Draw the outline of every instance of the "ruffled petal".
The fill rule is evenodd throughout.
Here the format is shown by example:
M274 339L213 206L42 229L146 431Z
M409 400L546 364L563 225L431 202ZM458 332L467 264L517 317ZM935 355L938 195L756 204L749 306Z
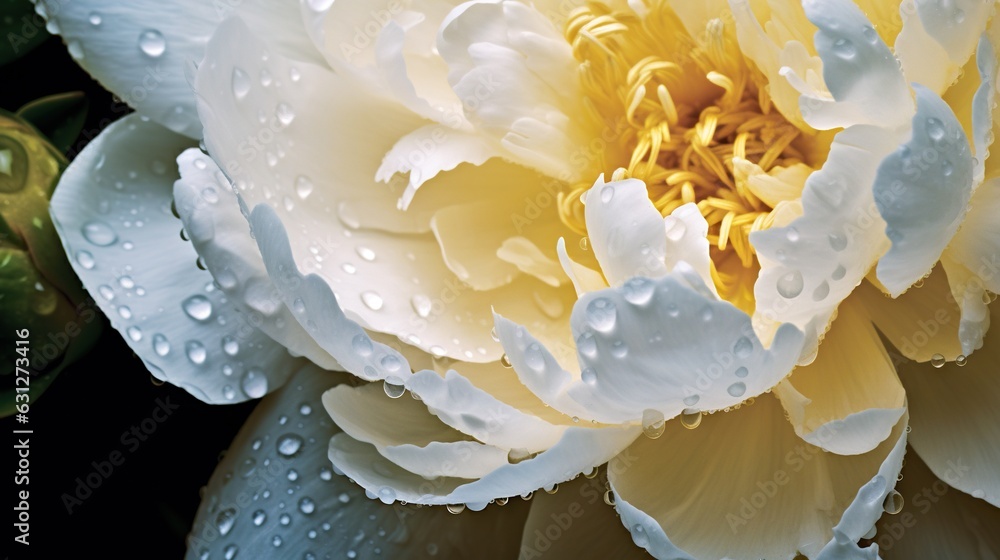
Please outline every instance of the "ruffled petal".
M492 508L483 512L452 515L444 509L398 504L387 506L378 501L366 499L364 490L342 476L336 476L327 456L329 439L340 431L324 413L320 397L324 391L348 379L346 375L326 372L310 365L296 374L285 388L263 400L244 425L208 483L188 541L187 559L262 557L302 558L383 556L388 558L423 557L502 559L516 556L518 541L530 505L526 502L514 500L505 508Z
M703 285L699 292L680 273L658 279L634 278L620 287L586 294L575 305L571 320L581 372L567 372L548 348L520 326L497 315L495 329L510 361L522 382L545 402L565 414L606 423L639 422L648 409L671 419L686 409L710 411L730 407L770 389L789 373L801 351L802 333L789 324L779 328L770 349L766 349L754 333L749 316L727 302L715 300Z
M953 489L943 480L936 477L916 453L909 453L903 472L904 478L895 485L903 500L903 509L896 516L884 516L877 525L877 534L870 539L878 545L881 557L892 560L918 558L960 558L985 560L1000 557L1000 535L992 528L1000 526L1000 509Z
M868 311L857 298L849 298L838 309L838 316L820 347L817 359L810 365L797 368L790 377L774 388L797 434L811 444L828 451L844 455L856 455L871 451L887 438L905 411L905 395L891 359L872 324Z
M977 0L958 0L946 3L906 0L900 4L899 13L903 20L903 25L894 47L907 81L919 83L936 93L941 94L957 79L963 67L975 50L977 41L991 17L994 8L991 2L984 2Z
M1000 398L1000 378L996 374L996 365L1000 359L1000 336L995 329L986 337L984 348L971 357L964 367L952 362L937 370L926 364L904 364L901 368L901 378L906 389L912 424L911 444L935 474L955 488L1000 507L1000 473L995 466L1000 463L1000 449L995 444L1000 438L1000 416L996 404ZM991 314L996 321L998 305L991 305Z
M290 373L302 365L285 348L260 331L214 284L211 274L195 266L198 255L192 246L180 237L181 222L171 215L172 187L177 175L168 164L192 144L190 140L134 114L112 124L78 156L64 174L51 203L52 217L76 272L97 303L154 376L181 387L207 403L229 403L258 398L283 384Z
M739 411L706 417L697 429L687 430L675 422L668 422L664 434L656 440L641 438L622 454L629 462L629 467L608 472L621 522L632 532L634 541L657 558L727 559L735 551L745 558L792 558L797 551L814 559L825 545L833 550L842 542L852 544L869 531L882 513L883 498L891 491L901 467L906 438L904 417L890 436L874 450L859 456L844 456L827 453L802 441L783 418L781 405L767 394ZM829 558L851 558L843 555L833 555Z
M619 286L628 279L637 276L658 278L666 275L669 271L664 261L667 251L663 218L650 201L643 181L634 179L605 183L602 175L587 193L586 222L590 244L605 276L612 286ZM707 255L707 239L704 250Z
M196 109L196 99L186 77L187 65L202 58L207 40L219 23L234 12L245 18L250 26L267 33L269 43L287 55L303 60L319 60L318 54L306 38L296 4L290 1L249 0L229 3L209 3L195 0L176 2L137 1L123 4L112 0L90 0L71 2L38 0L38 9L63 38L75 60L105 87L130 106L169 129L192 138L200 138L202 129Z
M773 330L776 324L790 322L806 331L806 351L802 361L807 364L815 354L819 334L824 331L835 309L857 286L890 244L884 233L885 226L876 206L871 189L879 163L903 141L901 133L861 125L849 128L837 134L824 167L809 177L802 197L803 215L785 227L777 227L751 234L750 239L757 251L762 268L753 291L756 299L755 325L761 333Z
M529 494L543 487L565 482L610 460L627 447L639 435L639 427L582 428L568 428L558 443L538 455L513 464L504 465L484 477L474 480L449 477L440 477L429 480L409 472L381 457L372 445L360 442L345 434L337 434L330 441L330 458L336 467L371 493L387 501L391 499L429 505L466 504L473 510L483 509L492 499Z
M247 322L280 343L295 355L302 355L326 369L341 369L336 361L318 346L309 334L299 325L271 282L246 220L241 213L237 198L228 180L209 157L196 148L183 151L177 159L181 177L174 185L174 204L183 224L184 230L220 288L238 312Z
M969 143L951 108L936 94L920 85L916 85L917 112L912 121L912 137L895 152L886 157L879 166L873 189L879 212L887 224L885 232L893 245L880 260L877 267L877 278L895 298L917 280L928 274L963 221L973 189L973 161Z

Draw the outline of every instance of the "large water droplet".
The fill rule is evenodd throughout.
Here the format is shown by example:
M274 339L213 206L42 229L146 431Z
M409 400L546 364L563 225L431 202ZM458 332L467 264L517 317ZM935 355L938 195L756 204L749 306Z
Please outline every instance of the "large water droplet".
M597 382L597 371L593 368L585 368L581 373L582 381L590 385L595 385Z
M752 354L754 346L751 340L746 337L740 337L734 345L733 352L736 357L743 359L747 358Z
M845 250L848 244L848 237L843 233L832 233L828 235L828 241L830 245L834 250L839 252Z
M250 368L244 374L240 382L241 388L246 395L251 398L258 398L262 397L267 393L268 385L267 377L261 369L257 368Z
M823 281L814 289L812 296L813 301L819 302L825 299L829 295L830 291L830 287L828 282Z
M891 515L896 515L903 509L904 501L903 497L897 490L893 489L885 496L883 503L883 508L885 512Z
M362 357L366 357L372 354L373 350L373 346L370 338L363 334L357 334L352 341L352 347L355 353Z
M224 536L230 532L234 524L237 514L236 510L232 508L228 508L219 512L216 517L216 527L221 535Z
M93 220L84 224L82 228L82 233L85 239L94 245L103 247L112 245L116 242L118 238L117 234L111 226L101 221Z
M139 37L139 46L142 52L148 56L155 58L159 57L165 52L166 46L166 42L162 34L158 31L154 29L149 29L142 32Z
M187 356L191 363L198 365L203 364L206 360L207 356L207 352L204 346L201 342L192 340L187 342L185 346Z
M609 332L614 329L617 317L617 312L615 304L610 300L606 298L596 298L587 305L586 311L589 324L596 330L600 332Z
M156 354L161 357L166 356L170 351L170 343L164 335L160 334L155 334L152 339L152 346Z
M265 523L267 518L266 512L262 510L256 510L252 515L252 521L254 525L259 527Z
M939 353L935 353L931 359L931 365L936 368L942 368L946 364L946 360L944 356Z
M651 439L657 439L665 432L665 417L661 411L652 409L645 409L642 415L642 426L644 435Z
M466 510L466 504L448 504L446 507L448 512L452 514L459 514Z
M197 321L206 321L212 316L212 304L205 296L199 295L188 297L182 304L183 309L188 316Z
M793 270L780 277L777 282L776 287L779 295L787 299L791 299L797 297L803 291L804 281L802 275L799 271Z
M840 38L835 41L832 47L834 53L839 57L846 60L852 60L857 54L857 48L851 41L845 38Z
M728 387L727 391L731 396L736 397L740 397L744 395L746 391L746 385L742 382L738 382L733 384Z
M593 359L597 354L597 345L596 340L593 334L589 332L583 332L577 339L577 348L582 355Z
M278 438L276 445L277 452L284 457L288 458L293 457L300 452L304 442L302 438L295 434L286 434Z
M622 288L624 298L630 303L636 305L644 305L650 301L653 295L655 287L653 281L640 277L635 277L625 282Z
M403 381L399 378L395 376L388 376L383 383L383 387L385 394L389 397L394 399L399 398L405 393L405 386Z
M701 411L694 411L685 409L680 416L680 421L683 427L687 429L695 429L700 425L703 415Z
M304 497L299 500L299 511L306 515L310 515L314 512L316 507L315 503L310 497Z

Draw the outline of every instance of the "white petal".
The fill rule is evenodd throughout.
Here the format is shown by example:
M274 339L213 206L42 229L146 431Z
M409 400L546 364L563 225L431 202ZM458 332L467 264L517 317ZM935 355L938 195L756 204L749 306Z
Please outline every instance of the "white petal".
M194 266L199 254L179 234L182 223L171 215L172 187L178 176L171 163L192 141L133 114L112 124L76 158L64 175L50 205L53 219L77 273L102 310L156 377L180 386L206 403L238 402L259 397L281 385L300 364L285 348L264 334L214 286L211 274Z
M961 345L962 354L968 356L983 346L984 338L990 326L990 314L987 303L992 297L987 292L987 283L992 282L995 274L1000 271L1000 264L997 260L998 253L992 253L992 257L983 256L974 272L964 265L958 263L947 253L942 260L942 266L947 275L952 297L958 304L961 310L961 317L958 327L958 338Z
M564 238L560 238L557 244L557 250L561 265L565 273L571 280L578 296L582 296L585 293L603 289L607 287L607 283L601 273L573 260L567 252Z
M341 369L335 360L318 346L312 338L296 321L271 282L255 242L251 237L248 223L241 213L237 199L230 184L213 160L197 149L188 149L177 158L181 178L174 185L173 191L176 210L180 216L186 233L221 289L241 316L245 316L253 325L297 355L302 355L326 369Z
M883 498L891 491L900 469L906 442L905 420L899 422L890 437L870 453L856 456L832 455L801 441L782 416L781 407L774 398L764 394L751 405L729 413L717 413L704 419L699 427L690 431L671 421L659 439L640 438L617 459L629 462L629 468L609 469L609 479L623 524L632 532L634 541L658 558L685 558L714 559L734 557L747 558L793 558L797 550L812 559L837 534L853 544L872 528L882 511ZM839 516L839 524L830 527Z
M639 428L614 428L569 428L556 445L532 458L513 464L504 465L486 476L470 482L464 479L443 477L427 480L406 471L382 458L370 444L361 443L345 434L339 434L330 441L330 458L335 466L366 489L376 494L383 488L391 488L396 500L429 505L458 504L463 503L481 507L495 498L523 495L553 484L561 483L610 460L638 436Z
M968 359L968 364L963 367L951 362L936 370L927 364L906 364L901 367L901 378L906 389L913 428L911 444L935 474L955 488L1000 507L1000 475L996 467L1000 459L1000 449L995 444L1000 438L1000 415L995 404L1000 397L1000 378L995 374L1000 352L1000 335L995 328L987 335L984 348ZM994 304L991 309L993 320L997 320L998 306Z
M881 215L887 224L886 234L893 244L887 254L880 259L877 269L878 280L896 297L931 270L964 218L973 186L973 163L969 143L953 112L943 100L931 91L916 84L917 112L912 121L912 137L895 152L886 157L880 165L873 188L875 199Z
M336 424L354 439L374 445L380 454L402 468L424 477L448 476L462 478L479 478L507 463L508 450L479 443L444 424L430 413L427 407L414 399L402 397L391 399L380 384L374 383L355 388L343 384L323 394L323 404Z
M947 3L907 0L900 4L899 12L903 20L903 26L894 46L907 81L920 83L940 95L958 76L963 66L973 53L979 36L986 27L994 9L991 2L976 0L958 0Z
M823 78L833 100L817 96L804 95L800 100L800 108L806 121L815 128L826 129L864 124L893 128L904 125L913 115L913 102L902 73L893 54L877 33L865 15L854 3L847 0L803 0L803 7L809 20L819 28L814 40L816 49L823 62Z
M284 389L268 397L256 408L230 446L209 482L190 533L186 558L193 560L204 558L284 557L290 558L331 557L422 557L436 554L441 557L498 559L514 557L530 503L517 500L505 507L453 516L444 509L395 504L391 507L365 497L365 491L342 476L336 475L327 455L329 438L340 431L325 414L319 398L326 389L345 381L350 376L326 372L309 365L293 377Z
M785 227L777 227L751 234L751 242L757 250L761 271L754 289L757 306L754 317L758 332L772 331L776 323L790 322L807 331L805 363L814 355L819 333L823 332L837 306L862 280L890 243L884 234L884 222L878 212L871 189L879 162L902 142L902 134L860 124L837 133L828 158L822 169L808 177L802 200L804 215Z
M341 202L362 199L370 206L381 196L387 217L393 215L400 194L373 179L385 153L401 137L424 123L402 108L370 95L358 95L357 84L317 66L299 65L299 81L278 88L252 87L242 99L233 94L231 81L236 69L253 76L266 69L274 76L288 74L291 63L253 38L243 24L231 20L222 25L209 45L207 56L195 83L203 102L199 107L206 126L206 142L213 156L238 188L248 210L260 204L272 205L285 224L299 268L319 275L340 296L340 306L368 328L396 336L422 350L464 360L488 362L499 359L500 349L489 336L490 305L551 325L552 321L543 309L523 294L537 292L543 299L570 297L569 290L555 289L524 276L497 292L481 293L472 290L443 265L439 244L429 235L399 235L369 228L353 229L338 212ZM490 191L513 165L497 161L494 167L462 166L425 185L409 211L429 212L422 199L434 202L454 197L464 202ZM287 306L299 297L282 285ZM525 176L537 176L523 169Z
M811 365L799 367L775 389L797 434L811 444L828 451L844 455L855 455L871 451L887 438L905 411L905 395L892 362L881 341L862 302L851 297L838 307L838 317L820 347L817 359Z
M524 4L513 1L481 0L463 4L451 12L442 25L437 46L449 69L449 80L455 92L463 101L466 115L477 128L487 133L505 149L507 158L562 180L576 180L581 170L572 165L569 156L593 135L578 117L585 114L577 71L579 65L558 29L539 12Z
M90 0L71 2L39 0L38 5L63 37L76 61L123 101L143 114L174 131L193 138L201 137L195 97L185 75L189 61L199 61L202 57L207 39L220 22L234 12L245 18L252 27L266 31L270 42L282 51L305 60L316 60L318 56L302 33L303 28L294 3L253 0L230 3L213 3L191 0L175 2L138 1L125 4L111 0Z
M545 402L564 413L607 423L638 422L646 409L659 411L667 418L677 417L684 409L714 410L732 406L771 388L791 371L801 349L802 333L790 325L780 328L770 349L765 349L753 330L749 316L728 303L710 299L712 295L699 293L674 276L653 280L636 277L621 287L585 294L576 304L571 318L581 371L578 375L564 370L547 349L519 325L497 316L496 331L512 364L522 381Z

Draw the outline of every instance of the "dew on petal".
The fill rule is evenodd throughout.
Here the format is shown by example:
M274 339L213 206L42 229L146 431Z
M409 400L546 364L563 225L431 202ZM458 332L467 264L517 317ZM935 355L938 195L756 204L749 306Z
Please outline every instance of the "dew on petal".
M665 417L661 411L652 409L647 409L643 411L642 420L642 426L644 435L651 439L657 439L665 432Z

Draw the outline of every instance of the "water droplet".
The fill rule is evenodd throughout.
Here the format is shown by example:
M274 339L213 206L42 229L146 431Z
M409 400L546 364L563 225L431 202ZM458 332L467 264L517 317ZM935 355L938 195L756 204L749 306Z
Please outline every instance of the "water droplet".
M689 407L694 406L701 398L697 395L690 395L685 397L682 402Z
M748 337L740 337L734 345L733 350L735 356L742 359L748 358L753 352L754 344Z
M611 349L611 353L613 357L621 359L625 357L628 352L628 348L624 341L619 340L612 343Z
M282 102L277 105L276 111L276 115L281 123L287 126L294 120L295 116L294 110L287 104Z
M366 307L374 311L381 310L384 304L383 300L380 295L372 291L366 291L361 294L361 298Z
M680 241L684 236L686 232L686 226L683 221L673 216L667 216L664 220L665 233L668 239L675 242Z
M857 50L854 44L849 40L845 38L840 38L835 41L832 48L834 53L841 58L847 60L853 59L857 54Z
M203 344L198 341L188 341L185 346L187 358L195 365L202 365L206 360L207 356L207 352Z
M155 58L159 57L165 52L166 46L166 42L162 34L158 31L154 29L149 29L142 32L139 37L139 46L142 52L148 56Z
M286 434L278 438L276 445L277 452L282 456L288 458L294 457L301 449L304 442L302 438L295 434Z
M213 311L211 302L205 296L199 295L188 297L182 304L182 308L188 316L197 321L207 321L211 316Z
M893 489L885 496L883 503L883 508L885 512L891 515L896 515L903 509L904 501L903 497L897 490Z
M91 12L88 17L89 23L94 26L99 26L102 22L102 16L97 12Z
M687 429L694 429L698 427L702 421L703 413L700 411L696 411L685 409L680 416L680 421L683 427Z
M385 379L383 383L383 388L386 395L390 398L396 399L401 397L405 392L405 387L403 381L397 377L391 376Z
M449 504L446 506L448 512L452 514L459 514L463 512L466 508L466 504Z
M587 237L582 237L579 242L579 246L581 250L585 251L589 251L590 245L589 238Z
M834 250L839 252L845 250L848 244L848 237L843 233L832 233L828 235L828 241L830 245Z
M237 340L231 336L227 336L222 339L222 347L225 353L231 356L235 356L239 351L239 344Z
M938 353L937 353L932 356L931 361L931 365L936 368L942 368L946 364L946 360L944 356Z
M586 310L588 320L591 327L600 332L609 332L614 329L617 317L617 310L615 304L610 300L604 297L595 299L588 304Z
M426 318L430 315L433 306L431 300L425 295L421 294L417 294L411 297L411 305L414 311L422 318Z
M229 544L224 550L224 560L233 560L238 555L239 549L237 545L233 544Z
M67 48L69 53L73 59L77 60L81 60L85 58L85 53L83 48L80 42L76 40L72 40L67 43Z
M236 66L232 73L231 80L233 93L237 99L243 99L249 92L251 88L251 81L246 72Z
M140 328L135 326L131 326L127 328L127 334L130 339L134 342L139 342L143 338L143 334Z
M946 135L946 131L943 122L936 118L932 117L927 119L926 124L926 130L928 137L935 141L941 141Z
M352 347L355 353L362 357L366 357L371 355L373 351L373 346L369 337L364 334L357 334L352 341Z
M642 415L642 422L643 432L645 436L651 439L657 439L665 432L665 418L662 412L654 409L645 409Z
M816 288L813 292L812 297L813 301L819 302L825 299L829 295L830 291L830 287L827 281L822 281Z
M612 490L608 489L604 494L604 501L606 505L610 506L614 506L615 502L615 496Z
M170 351L170 346L169 342L165 336L161 334L155 334L152 339L152 344L154 351L158 356L163 357L167 355Z
M251 398L261 398L267 393L268 387L267 377L261 369L257 368L250 368L244 374L240 382L241 388L246 395Z
M804 285L802 274L798 270L793 270L780 277L777 282L776 286L778 294L784 298L788 299L792 299L798 296L802 292Z
M283 542L282 538L278 535L274 535L272 539L272 545L277 548L281 546Z
M82 230L83 237L92 244L96 246L104 247L112 245L117 241L118 237L115 231L107 224L101 221L93 220L83 225Z
M634 305L644 305L651 300L655 289L655 284L651 280L640 277L635 277L626 281L622 287L623 297L630 303Z
M314 191L314 185L308 177L300 174L295 181L295 189L298 196L304 200Z
M511 368L512 366L511 362L507 354L503 354L500 359L500 361L501 365L505 368Z
M838 265L831 275L831 279L835 280L840 280L844 278L846 274L846 268L842 265Z
M639 524L635 524L632 529L632 537L635 544L641 548L645 548L649 543L649 539L644 527Z
M231 508L227 508L219 512L216 517L216 527L221 535L224 536L230 532L234 524L237 513L235 509Z
M963 355L959 355L956 357L955 364L960 367L964 367L967 364L968 360L967 356Z
M745 378L748 376L749 372L747 368L745 367L739 367L734 373L736 377L741 378Z
M865 25L862 30L862 33L866 41L867 41L871 44L875 44L879 41L879 37L877 33L873 27Z
M356 248L357 254L364 260L370 262L374 261L376 257L375 252L369 248L362 246Z
M742 382L738 382L733 384L728 387L727 391L731 396L736 397L740 397L744 395L746 391L746 385Z
M77 251L76 257L77 263L85 269L89 270L93 269L96 263L91 253L85 250Z
M606 204L611 202L614 196L614 188L610 186L604 186L600 193L601 201Z

